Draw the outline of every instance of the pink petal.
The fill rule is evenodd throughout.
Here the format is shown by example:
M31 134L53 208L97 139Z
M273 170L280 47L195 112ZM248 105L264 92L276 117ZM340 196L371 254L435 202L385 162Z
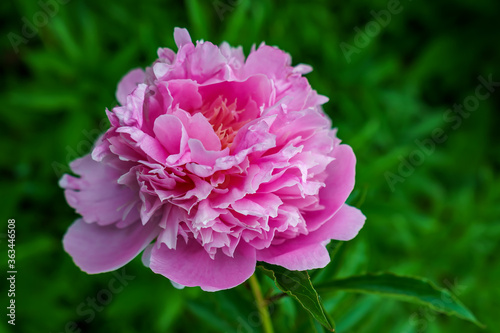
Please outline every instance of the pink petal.
M358 234L359 230L363 227L366 217L362 214L360 210L354 207L344 204L339 211L338 210L332 218L315 231L310 233L307 237L317 240L318 242L321 241L333 239L337 240L346 241L353 239Z
M224 150L220 151L210 150L205 146L206 142L204 143L197 139L189 139L188 143L191 153L191 161L198 164L213 167L218 159L229 155L229 148L225 148ZM220 140L219 143L220 148Z
M272 193L258 193L254 194L248 194L243 198L231 204L231 207L237 212L244 215L250 215L262 217L270 217L275 218L278 214L278 210L279 206L283 203L281 199L276 195Z
M257 260L284 267L290 270L296 270L300 271L321 268L325 267L330 261L329 253L324 245L317 243L313 243L300 247L301 244L287 245L272 246L266 249L257 251ZM295 242L295 240L290 240L289 243Z
M163 229L158 237L157 244L159 246L163 243L170 249L176 249L178 231L179 223L185 221L186 215L179 207L169 204L165 204L163 214L160 221L160 225Z
M351 147L346 145L340 145L335 148L332 157L336 159L330 163L325 170L328 175L325 181L326 186L319 191L319 196L320 200L319 204L325 207L325 209L316 211L306 212L303 215L307 223L308 229L311 231L315 230L332 217L343 205L354 187L355 177L355 169L356 159Z
M135 127L128 127L122 126L117 129L117 132L122 134L122 136L129 137L125 140L128 143L139 152L143 153L143 155L148 157L159 163L164 163L167 157L165 150L160 142L154 138Z
M168 48L159 48L157 51L157 53L158 57L168 64L172 64L176 56L176 53L172 50Z
M198 85L195 81L188 79L190 80L172 80L165 83L169 92L173 99L171 102L172 106L178 105L183 110L190 112L194 112L197 110L199 110L202 105L202 98L198 91Z
M191 222L194 228L201 228L210 224L212 224L215 222L213 220L221 214L222 210L212 208L207 200L203 200L198 206L198 209L193 217Z
M140 83L144 83L145 79L145 73L142 69L134 69L127 73L122 79L119 83L117 88L116 97L118 101L121 105L125 105L127 102L127 96L133 92Z
M225 73L226 71L227 60L221 53L218 47L210 42L197 42L196 49L189 57L187 62L187 68L190 78L201 84L206 84L215 82L219 82L227 78Z
M140 83L131 93L126 96L126 104L122 106L117 106L112 109L112 112L116 118L116 120L111 121L115 123L118 119L118 123L123 126L136 126L141 127L143 119L143 108L146 96L146 92L149 87L145 84Z
M191 38L188 31L184 28L180 28L176 27L174 30L174 39L176 44L179 49L183 46L188 44L192 44Z
M307 74L311 72L312 72L313 68L309 65L305 64L297 64L293 69L293 73L303 74Z
M287 72L291 72L292 68L289 67L291 63L291 56L278 48L265 45L261 45L257 50L250 53L246 61L244 68L246 76L250 76L256 74L264 74L274 79L280 79L286 77Z
M178 153L182 152L187 142L187 134L181 121L176 117L172 115L168 114L167 115L163 115L157 118L154 124L154 132L158 140L166 150L168 154L173 155L180 154Z
M101 226L84 222L83 219L77 219L70 227L64 236L63 243L64 248L72 257L77 266L84 271L90 274L112 271L126 264L139 254L157 235L159 231L158 227L153 223L148 223L145 227L138 221L132 225L121 229L113 225L107 226Z
M120 222L121 221L130 222L137 219L139 211L136 207L128 211L125 208L139 200L138 195L132 189L117 182L123 171L110 166L102 162L97 162L93 160L90 154L85 156L74 161L70 164L72 171L80 176L79 178L68 175L64 175L60 181L59 185L65 189L65 197L70 206L74 208L83 218L87 222L96 222L100 225L107 225Z
M209 151L220 151L221 147L221 143L219 137L215 133L212 126L204 116L200 113L196 113L195 115L188 119L188 123L184 125L188 134L191 139L197 139L202 142L205 149Z
M270 118L261 118L256 121L247 124L238 131L233 142L232 151L236 156L240 153L242 153L246 155L258 151L266 151L276 146L276 136L269 131L270 126L268 122L272 122L274 119Z
M257 252L257 260L279 265L291 270L306 270L325 267L331 260L325 247L329 240L333 239L346 241L354 238L362 227L366 218L358 209L344 204L341 209L328 221L322 225L319 229L307 235L302 235L286 241L279 245L273 245L266 249L261 250Z
M232 257L227 256L220 251L215 255L215 259L211 259L209 255L203 247L193 239L189 239L188 245L183 241L178 241L176 250L169 250L165 244L158 248L154 245L151 250L151 258L142 258L155 273L163 275L173 281L184 286L199 286L206 291L215 291L232 288L246 281L254 272L256 263L255 254L255 250L251 247L243 243L239 244Z
M254 101L257 106L257 113L260 106L264 105L268 105L272 89L272 82L264 75L254 75L241 82L237 81L226 81L214 84L200 86L199 91L204 101L212 101L218 98L222 92L225 99L227 99L227 105L229 105L236 101L238 110L245 108L250 100ZM258 116L260 114L255 114L251 111L252 115ZM245 114L248 113L249 110L245 110Z

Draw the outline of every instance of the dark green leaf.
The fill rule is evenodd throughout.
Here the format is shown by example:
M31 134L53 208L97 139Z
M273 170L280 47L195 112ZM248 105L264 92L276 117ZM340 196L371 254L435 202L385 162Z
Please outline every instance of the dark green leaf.
M258 263L265 273L267 275L273 279L279 289L288 295L293 297L320 323L330 331L334 331L334 326L327 316L319 297L311 282L309 275L306 271L291 271L279 266L272 265L262 262Z
M474 323L480 327L484 327L475 317L456 297L447 290L439 287L424 278L396 275L392 273L379 273L375 274L368 274L330 281L317 285L316 288L319 292L328 292L340 290L355 292L376 294L426 306L435 311L449 315L452 315Z

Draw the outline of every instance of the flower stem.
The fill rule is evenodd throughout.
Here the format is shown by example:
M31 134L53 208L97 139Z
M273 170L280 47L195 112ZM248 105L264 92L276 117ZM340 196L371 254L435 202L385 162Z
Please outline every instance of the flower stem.
M274 332L266 300L263 298L261 288L255 273L249 278L249 283L253 294L257 304L257 306L264 330L265 333L274 333Z

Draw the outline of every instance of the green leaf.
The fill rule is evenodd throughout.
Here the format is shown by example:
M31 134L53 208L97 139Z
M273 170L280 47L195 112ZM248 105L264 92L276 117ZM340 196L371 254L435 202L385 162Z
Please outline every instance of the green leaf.
M401 276L391 273L370 273L364 275L354 276L318 284L315 288L320 292L328 292L340 290L354 292L373 294L378 294L383 296L395 298L400 300L423 305L435 311L460 318L471 322L481 327L485 327L475 317L454 295L444 288L440 288L427 279L417 277Z
M294 297L316 320L330 331L334 332L334 326L327 316L319 297L311 282L309 275L306 271L291 271L279 266L271 265L266 263L260 262L259 265L263 269L264 273L273 279L279 289L288 295Z

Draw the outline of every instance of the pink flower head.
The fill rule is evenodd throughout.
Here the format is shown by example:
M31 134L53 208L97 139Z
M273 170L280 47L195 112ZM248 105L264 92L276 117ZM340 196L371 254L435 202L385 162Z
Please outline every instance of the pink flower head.
M112 271L126 264L144 250L143 262L154 271L183 286L199 286L207 292L231 288L243 282L253 274L257 261L263 261L293 270L304 270L324 267L330 260L325 246L331 239L351 240L363 225L365 218L359 210L344 204L355 183L355 155L349 146L341 144L321 106L329 99L316 93L302 75L312 71L308 65L291 66L291 56L277 48L262 44L245 59L241 47L232 48L225 42L219 47L209 42L199 41L193 44L187 30L176 28L174 34L178 52L159 48L158 58L150 68L132 70L119 83L116 97L121 105L106 113L112 126L96 143L92 153L72 162L70 167L79 177L64 175L60 182L68 202L82 217L74 222L64 237L64 248L83 271L90 273Z

